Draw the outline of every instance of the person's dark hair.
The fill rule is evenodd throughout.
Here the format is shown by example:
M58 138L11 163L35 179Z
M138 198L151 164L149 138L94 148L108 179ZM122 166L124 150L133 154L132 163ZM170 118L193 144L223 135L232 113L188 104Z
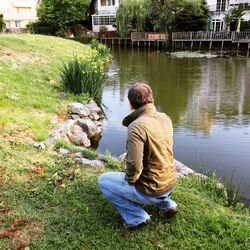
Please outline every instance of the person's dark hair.
M134 109L137 109L145 105L145 104L152 103L154 102L153 95L151 88L147 84L143 83L134 83L130 88L128 94L128 98L130 103Z

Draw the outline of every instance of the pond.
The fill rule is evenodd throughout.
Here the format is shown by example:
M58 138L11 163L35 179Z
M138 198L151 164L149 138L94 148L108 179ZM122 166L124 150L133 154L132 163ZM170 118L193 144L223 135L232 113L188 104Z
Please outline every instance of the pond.
M121 125L122 118L130 113L127 98L127 93L130 85L136 81L149 83L154 93L155 103L158 110L169 115L173 121L174 131L174 152L175 158L193 169L198 171L215 170L219 177L228 178L233 175L235 183L240 184L242 193L245 198L250 199L250 59L237 57L219 58L176 58L164 53L146 50L123 48L116 48L111 50L114 58L109 67L109 82L104 90L102 101L106 108L106 118L104 128L98 150L102 152L109 150L117 156L125 152L127 129Z

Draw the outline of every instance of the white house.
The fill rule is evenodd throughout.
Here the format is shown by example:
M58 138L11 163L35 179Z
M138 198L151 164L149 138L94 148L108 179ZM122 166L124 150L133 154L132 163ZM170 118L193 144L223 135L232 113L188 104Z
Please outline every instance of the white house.
M35 21L37 18L37 14L36 9L37 5L39 2L39 0L0 0L0 13L2 13L6 24L6 28L9 29L15 30L16 29L25 28L26 25L31 21Z
M121 0L97 0L96 3L96 8L97 12L96 13L92 15L92 28L93 32L99 32L101 26L105 26L107 29L107 31L115 31L116 29L117 28L113 27L114 20L115 22L116 11L118 8L120 4Z
M247 21L250 20L250 0L207 0L208 7L210 12L210 29L213 31L220 31L224 30L225 26L224 20L225 14L228 11L241 3L245 4L246 8L245 14L242 18Z

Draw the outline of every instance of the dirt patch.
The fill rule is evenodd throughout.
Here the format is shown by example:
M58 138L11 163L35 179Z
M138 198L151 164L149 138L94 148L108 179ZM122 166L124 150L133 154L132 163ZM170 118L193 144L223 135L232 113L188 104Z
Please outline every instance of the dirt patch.
M38 63L47 64L48 62L48 61L40 57L35 54L26 53L9 51L8 50L4 50L2 55L0 56L0 60L5 61L9 61L12 63L12 67L14 68L18 68L21 64L26 63L30 63L28 64L34 63Z
M27 141L33 142L34 141L34 137L28 130L20 128L20 127L13 125L9 125L8 128L8 133L5 133L1 136L4 136L2 137L9 140L14 139L21 138L26 140ZM11 144L11 141L10 142Z

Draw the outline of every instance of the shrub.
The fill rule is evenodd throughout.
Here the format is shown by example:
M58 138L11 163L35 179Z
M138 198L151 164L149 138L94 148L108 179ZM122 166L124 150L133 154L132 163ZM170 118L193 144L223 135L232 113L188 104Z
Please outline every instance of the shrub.
M72 93L76 94L80 94L84 93L88 94L91 98L99 98L105 85L107 75L104 72L103 63L97 54L96 56L90 58L80 59L76 56L71 60L67 63L64 63L61 69L61 79L64 89Z
M0 33L5 27L5 23L3 19L3 14L0 14Z
M96 49L97 50L99 43L96 39L94 39L90 42L92 43L90 44L92 49Z
M107 32L107 27L105 26L100 26L99 31L102 32Z
M97 48L98 53L101 58L105 58L106 60L110 60L111 58L109 49L104 45L103 44L99 44Z
M36 34L51 35L55 35L57 30L56 27L54 27L51 25L45 22L39 21L35 22L32 22L26 25L27 29L31 32L30 33Z
M93 38L89 36L83 36L81 37L77 37L71 38L71 39L79 42L83 44L90 44Z
M98 56L99 56L103 59L107 61L109 61L111 58L111 56L109 48L108 48L104 45L100 43L95 39L94 38L91 42L91 48L97 50L98 54Z
M118 170L122 168L123 164L123 163L113 157L109 151L106 151L104 157L103 155L102 159L107 167L113 169Z

